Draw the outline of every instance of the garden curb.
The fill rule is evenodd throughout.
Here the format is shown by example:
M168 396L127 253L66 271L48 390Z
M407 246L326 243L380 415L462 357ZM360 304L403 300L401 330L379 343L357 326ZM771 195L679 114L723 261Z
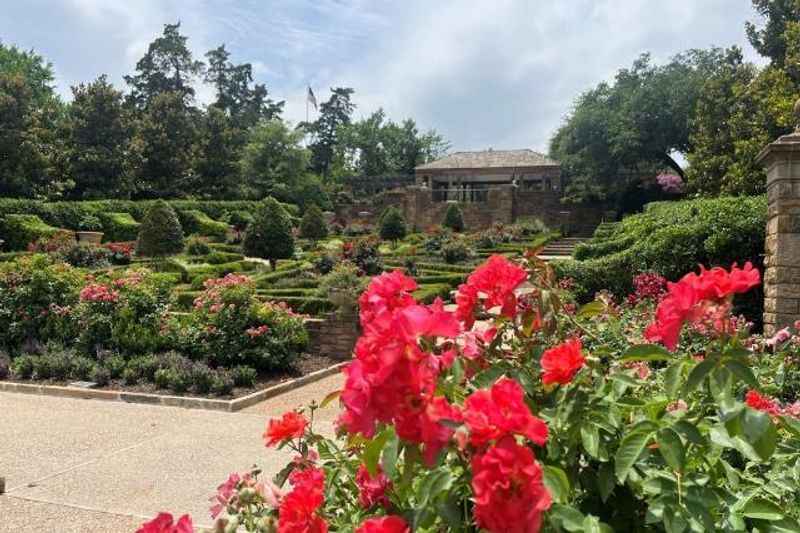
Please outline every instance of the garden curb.
M131 403L179 407L193 409L202 409L227 412L236 412L260 402L338 373L348 363L345 361L294 379L288 380L233 400L224 400L130 392L107 390L84 389L75 387L6 382L0 381L0 392L12 392L71 398L116 401Z

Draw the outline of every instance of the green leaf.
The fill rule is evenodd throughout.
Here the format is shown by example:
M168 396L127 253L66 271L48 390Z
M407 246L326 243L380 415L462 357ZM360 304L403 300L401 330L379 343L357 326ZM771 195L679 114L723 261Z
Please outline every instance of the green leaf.
M624 361L670 361L674 360L675 356L660 345L650 344L634 345L624 352L619 360Z
M597 426L590 424L583 424L580 430L582 443L585 451L594 458L598 458L599 448L599 432Z
M597 301L593 301L586 304L580 307L576 314L577 317L590 317L595 316L601 314L605 311L606 307L602 302Z
M689 375L686 383L684 387L686 393L692 392L694 390L703 382L708 375L716 366L716 361L710 359L706 359L694 366Z
M746 409L743 413L742 417L743 439L749 443L763 461L769 460L775 451L777 443L777 431L769 415L750 409Z
M371 476L377 475L377 469L380 456L384 446L388 439L389 435L389 430L387 429L378 434L371 440L366 443L362 455L361 459Z
M615 472L617 477L622 484L625 481L633 466L638 459L648 442L652 436L652 432L646 431L640 431L627 434L622 440L615 456Z
M736 359L730 359L725 362L725 367L740 379L746 383L746 384L755 389L760 388L757 380L751 369L740 360Z
M340 397L342 392L341 390L337 390L330 393L322 400L320 404L320 408L324 408L332 402Z
M705 439L695 425L694 425L686 420L680 420L673 425L673 429L683 436L685 439L693 444L700 445L705 445Z
M610 528L607 524L601 523L597 517L588 514L585 518L582 525L584 533L613 533L613 529Z
M581 512L570 506L559 504L554 504L551 509L549 514L550 518L556 521L560 526L563 529L570 532L584 532L583 525L585 517Z
M600 495L604 503L613 491L615 487L614 473L611 463L602 463L598 470L597 482Z
M420 485L418 494L419 498L419 508L424 508L440 494L448 491L452 485L453 481L451 473L447 470L441 469L437 469L429 473Z
M771 521L775 521L783 519L783 514L778 506L771 502L770 501L758 498L754 498L746 503L741 513L741 514L749 518L766 520Z
M569 501L570 491L570 485L566 473L561 469L555 466L545 465L543 468L543 481L554 501L561 503L565 503Z
M393 478L396 472L396 465L399 452L400 441L393 428L392 429L383 450L381 463L384 472L389 478Z
M670 428L666 428L659 431L656 436L656 440L659 446L659 452L671 469L678 472L682 472L685 465L685 450L682 442L678 434Z
M680 388L683 371L685 365L685 361L679 360L668 367L664 374L664 382L667 396L670 398L675 398Z

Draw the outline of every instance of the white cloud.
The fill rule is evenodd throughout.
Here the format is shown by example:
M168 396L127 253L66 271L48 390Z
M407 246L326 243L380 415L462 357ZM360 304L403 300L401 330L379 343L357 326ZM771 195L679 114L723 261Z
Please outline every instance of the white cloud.
M365 115L382 105L392 119L415 118L421 127L438 129L460 149L495 147L532 147L545 150L550 137L578 93L613 75L616 70L629 65L642 51L650 51L658 62L688 48L738 44L744 48L749 59L758 59L746 42L743 22L754 17L749 0L568 0L553 2L526 0L410 0L395 3L366 0L295 0L291 2L248 0L138 0L134 2L111 2L107 0L34 0L10 3L7 16L0 18L0 34L5 40L36 48L55 63L61 92L69 93L68 85L108 72L114 82L122 84L122 75L131 72L151 40L160 33L163 24L179 20L197 58L224 41L236 61L251 61L258 81L266 83L274 98L287 100L286 117L296 122L305 119L305 90L310 83L320 101L328 97L328 87L341 85L355 87L359 115ZM205 103L214 96L210 88L200 86L197 99Z

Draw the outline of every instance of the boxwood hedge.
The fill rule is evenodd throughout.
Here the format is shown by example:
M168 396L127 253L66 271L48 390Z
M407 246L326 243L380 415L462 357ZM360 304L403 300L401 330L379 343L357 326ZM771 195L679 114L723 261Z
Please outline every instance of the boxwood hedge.
M765 196L748 197L728 197L647 204L644 213L629 216L616 224L602 226L590 241L580 246L576 254L576 260L556 261L552 263L560 277L572 277L576 282L578 295L581 300L589 300L600 289L609 289L622 297L632 290L632 276L643 271L654 271L671 280L676 280L689 271L696 270L699 264L707 266L729 266L735 262L750 261L761 269L763 264L767 204ZM753 302L759 301L761 296L754 293Z

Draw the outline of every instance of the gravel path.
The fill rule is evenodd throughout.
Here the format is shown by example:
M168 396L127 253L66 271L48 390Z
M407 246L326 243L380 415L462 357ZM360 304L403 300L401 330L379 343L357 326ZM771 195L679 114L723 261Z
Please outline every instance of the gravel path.
M0 497L0 531L117 532L134 531L143 520L164 509L177 514L190 513L199 527L210 527L207 500L231 471L244 471L256 463L271 477L290 459L290 453L265 449L262 437L267 418L314 401L320 402L329 392L342 388L342 376L336 375L258 404L238 413L230 413L8 393L0 393L0 476L5 476L7 494ZM334 403L316 416L318 430L331 434L338 407Z

